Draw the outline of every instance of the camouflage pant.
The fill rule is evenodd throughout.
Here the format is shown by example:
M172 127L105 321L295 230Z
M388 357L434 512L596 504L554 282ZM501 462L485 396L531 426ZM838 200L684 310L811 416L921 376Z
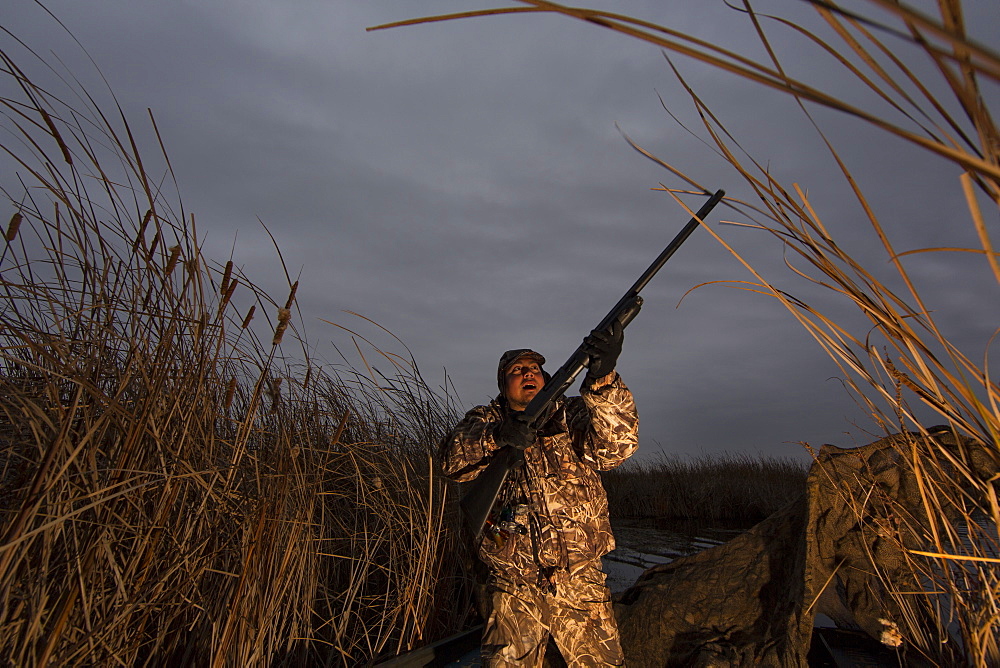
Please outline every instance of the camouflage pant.
M529 582L516 585L504 579L492 584L489 595L492 606L483 636L483 651L484 667L519 666L541 666L550 633L569 666L624 666L624 661L609 593L605 583L605 576L597 565L588 564L572 573L557 572L553 578L554 592Z

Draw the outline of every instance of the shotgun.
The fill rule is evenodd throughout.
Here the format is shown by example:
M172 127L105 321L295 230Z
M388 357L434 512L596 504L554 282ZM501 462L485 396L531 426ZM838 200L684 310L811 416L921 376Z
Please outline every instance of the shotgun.
M475 539L479 537L506 479L513 468L520 465L523 460L523 451L506 446L494 453L491 461L483 472L467 485L467 489L460 502L467 526ZM715 192L611 310L595 329L599 331L607 330L616 319L625 328L637 314L642 304L642 299L639 293L723 197L726 193L721 189ZM589 363L589 356L584 352L582 343L562 367L544 384L542 388L528 404L523 413L530 424L534 425L541 415L545 414L550 406L567 391L578 375Z

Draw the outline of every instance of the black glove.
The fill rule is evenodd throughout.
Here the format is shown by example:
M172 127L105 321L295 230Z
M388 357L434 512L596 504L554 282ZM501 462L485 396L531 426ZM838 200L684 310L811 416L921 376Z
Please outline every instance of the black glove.
M604 377L615 369L617 360L622 350L623 340L623 327L617 319L612 322L609 329L604 331L594 330L583 340L583 349L590 359L588 366L587 380L592 382Z
M493 437L498 446L508 446L520 450L524 450L534 442L537 432L528 424L526 416L521 412L514 412L504 419L495 429Z

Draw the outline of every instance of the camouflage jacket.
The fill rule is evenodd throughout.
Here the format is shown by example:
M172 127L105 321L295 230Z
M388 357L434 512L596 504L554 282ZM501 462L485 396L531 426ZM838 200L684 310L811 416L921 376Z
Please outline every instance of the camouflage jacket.
M638 441L638 418L632 394L614 371L590 387L582 387L581 396L560 399L550 417L539 430L534 444L525 450L525 464L512 472L496 506L518 511L516 523L520 531L504 531L498 536L485 530L479 548L480 555L493 572L512 580L536 578L539 572L551 573L555 569L571 573L614 549L614 540L609 523L607 497L597 470L611 470L636 452ZM441 442L439 455L445 474L458 482L473 480L487 465L497 447L492 435L507 409L498 397L488 405L473 408Z

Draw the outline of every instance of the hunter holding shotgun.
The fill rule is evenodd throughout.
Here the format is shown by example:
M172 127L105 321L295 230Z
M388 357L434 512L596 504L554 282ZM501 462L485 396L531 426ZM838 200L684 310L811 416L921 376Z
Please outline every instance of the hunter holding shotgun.
M616 319L608 330L591 332L581 347L590 360L580 396L558 399L534 425L528 425L522 412L548 381L543 355L528 349L510 350L501 357L498 369L499 396L488 405L473 408L441 443L441 457L445 474L460 482L474 479L504 445L523 452L523 464L512 468L480 538L479 555L489 568L487 596L491 608L482 640L485 666L541 666L550 633L570 666L623 666L623 657L604 573L601 569L601 557L614 548L605 492L597 470L611 470L637 451L638 419L632 395L614 369L622 348L623 326Z
M614 548L606 495L598 471L617 467L638 449L638 417L632 395L615 370L622 347L624 329L637 314L643 301L639 293L726 193L720 189L704 204L562 366L551 376L542 369L545 357L530 349L510 350L501 357L498 368L499 395L488 405L472 409L439 445L444 474L459 482L473 481L460 502L471 534L479 541L479 556L489 568L488 595L490 610L481 644L485 666L541 666L550 634L570 666L621 666L625 661L600 558ZM588 369L579 396L566 399L563 395L584 368Z

